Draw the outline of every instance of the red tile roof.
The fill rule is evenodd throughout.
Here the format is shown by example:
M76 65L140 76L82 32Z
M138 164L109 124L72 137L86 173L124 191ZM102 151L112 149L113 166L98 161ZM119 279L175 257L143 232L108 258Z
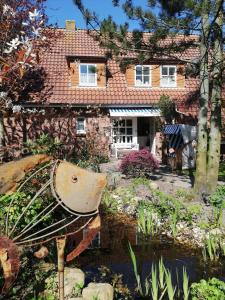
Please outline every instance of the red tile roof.
M99 47L98 43L84 30L69 31L64 29L60 29L61 34L50 51L43 56L43 65L48 74L49 84L52 88L52 94L47 98L47 103L52 104L62 104L85 105L93 104L100 105L155 105L159 100L161 95L166 94L176 101L179 109L190 114L196 113L197 106L194 95L198 89L198 80L194 79L186 79L186 88L172 88L168 89L152 88L148 89L132 87L128 87L126 83L125 75L121 72L119 67L115 60L108 60L107 65L112 77L108 78L106 87L71 87L66 56L70 56L74 57L79 56L101 57L105 55L105 50ZM190 58L195 58L198 54L196 49L192 49L191 51L184 53L183 57ZM191 106L189 105L192 101L190 99L194 102Z

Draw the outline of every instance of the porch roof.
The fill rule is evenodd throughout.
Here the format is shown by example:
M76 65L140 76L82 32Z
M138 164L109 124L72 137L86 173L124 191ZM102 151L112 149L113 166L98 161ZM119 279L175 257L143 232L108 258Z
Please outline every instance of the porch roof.
M160 113L160 109L156 108L111 108L110 110L109 108L110 116L115 117L157 117L161 115Z

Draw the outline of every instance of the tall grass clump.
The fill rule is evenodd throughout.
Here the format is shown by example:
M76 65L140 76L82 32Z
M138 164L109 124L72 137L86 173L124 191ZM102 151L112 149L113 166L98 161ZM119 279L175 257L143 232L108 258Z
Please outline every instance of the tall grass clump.
M183 268L183 300L188 300L189 298L190 290L189 283L189 279L185 268Z
M159 300L163 299L164 295L166 296L166 299L173 300L183 294L183 299L188 300L190 288L189 287L189 281L187 273L185 269L183 269L183 291L179 290L172 282L172 275L171 271L165 268L162 257L157 264L153 264L151 269L151 273L149 277L147 277L141 282L141 276L138 270L136 257L134 252L129 242L129 250L133 266L134 273L137 285L136 289L138 293L142 297L152 297L146 299ZM178 275L177 277L177 283L179 280Z
M209 236L205 241L205 243L202 249L202 252L203 258L206 262L208 260L211 262L217 262L220 258L225 256L225 246L224 241L220 238L216 236Z
M148 236L149 235L154 235L157 231L157 227L154 220L152 211L141 206L138 210L138 217L137 221L138 227L139 232L140 232L144 235Z

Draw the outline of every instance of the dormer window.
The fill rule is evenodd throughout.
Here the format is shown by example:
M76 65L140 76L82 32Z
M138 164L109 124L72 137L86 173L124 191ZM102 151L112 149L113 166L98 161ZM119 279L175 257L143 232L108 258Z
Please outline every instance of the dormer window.
M151 85L151 70L150 66L142 65L137 65L135 68L135 86L142 87L150 87Z
M97 78L96 65L94 64L80 64L79 78L79 85L82 86L97 86Z
M161 71L160 86L163 87L175 87L177 86L176 79L176 66L161 66Z

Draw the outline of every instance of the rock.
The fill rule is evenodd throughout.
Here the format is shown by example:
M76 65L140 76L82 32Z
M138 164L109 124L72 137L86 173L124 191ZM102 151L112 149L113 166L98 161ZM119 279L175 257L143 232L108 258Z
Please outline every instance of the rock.
M116 161L112 161L107 163L103 163L99 165L100 171L102 173L108 173L106 174L111 173L118 172L119 170L120 161L118 160L114 160Z
M119 172L110 172L112 173L107 173L107 185L110 189L112 186L112 188L116 187L121 180L122 178L122 174Z
M89 287L84 288L82 292L83 300L92 300L97 298L99 300L113 300L113 292L114 294L113 288L110 284L106 283L91 283L87 286Z
M136 196L131 199L132 200L137 203L138 203L143 200L143 198L138 196Z
M84 286L85 276L84 272L81 270L77 268L68 268L66 267L64 271L64 289L65 297L68 297L72 292L74 288L74 287L78 286L82 288Z
M0 194L2 194L9 193L15 191L20 182L22 181L28 172L34 169L38 165L51 160L51 157L46 155L47 154L41 154L37 155L34 155L23 158L17 161L14 161L6 163L0 166Z
M163 176L160 174L151 174L149 177L149 179L154 180L158 180L162 179Z
M209 231L209 235L222 235L222 231L218 228L215 228Z
M83 288L85 279L85 275L83 271L77 268L70 268L66 267L64 270L64 291L65 297L66 299L70 297L76 288L77 289L78 289L80 293L80 289L82 289ZM56 285L57 287L58 281L58 275L56 271L54 275L47 278L46 281L46 282L48 289L53 285ZM73 298L70 299L81 299L83 298L75 297ZM46 290L47 293L49 293L49 290Z
M150 187L143 184L140 184L136 186L135 189L135 194L139 197L140 197L144 200L149 200L149 199L151 196L151 192L149 188Z
M159 187L157 183L155 182L150 182L149 185L152 190L156 190L160 188Z

